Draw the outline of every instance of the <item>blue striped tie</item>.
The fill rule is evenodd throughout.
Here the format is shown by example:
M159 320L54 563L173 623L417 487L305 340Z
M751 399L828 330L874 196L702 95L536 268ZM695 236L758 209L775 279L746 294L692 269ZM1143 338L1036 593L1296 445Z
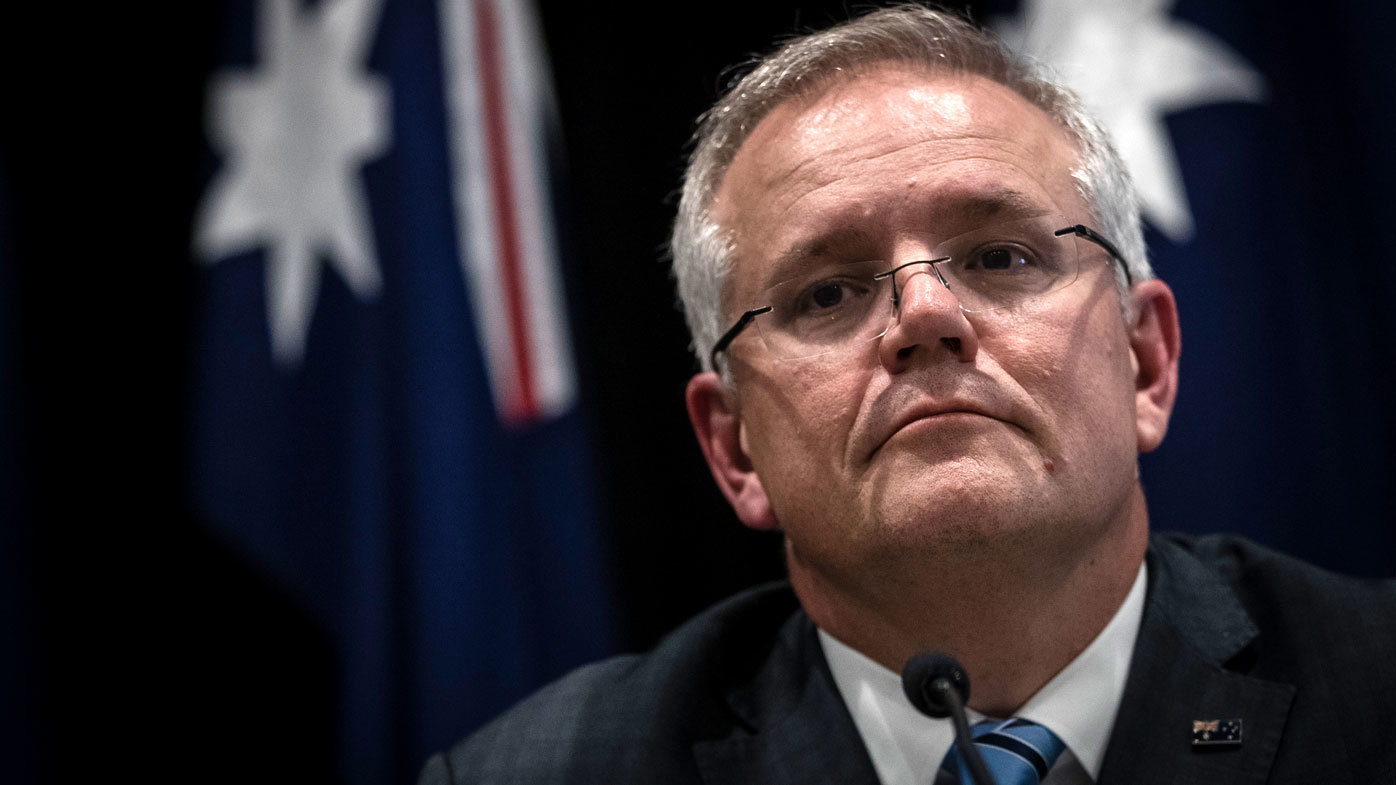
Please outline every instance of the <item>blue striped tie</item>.
M1016 718L1011 720L985 719L975 724L970 731L986 766L998 785L1038 785L1065 748L1064 743L1048 729L1030 721ZM967 785L974 782L968 768L962 760L956 743L951 747L940 767L939 783L949 776L949 781Z

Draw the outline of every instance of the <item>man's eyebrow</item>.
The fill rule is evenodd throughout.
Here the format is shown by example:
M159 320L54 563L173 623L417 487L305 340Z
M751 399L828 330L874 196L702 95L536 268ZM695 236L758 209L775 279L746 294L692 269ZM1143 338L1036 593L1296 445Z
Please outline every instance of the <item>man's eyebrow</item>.
M1020 191L1005 187L967 197L955 203L954 210L960 217L978 221L987 220L1003 217L1030 217L1052 212L1050 205L1044 205L1041 200L1030 196Z
M797 243L776 255L770 268L770 280L766 283L774 283L798 275L801 266L811 260L833 256L843 256L858 248L868 248L876 242L879 234L861 226L851 225L826 232L806 242Z
M934 233L939 223L945 230L943 239L963 231L966 223L976 224L1001 218L1007 219L1033 217L1054 211L1039 199L1009 187L999 187L944 201L936 206L935 212L944 217L928 224L928 231ZM811 261L827 257L846 257L860 249L876 247L881 234L861 225L848 225L827 231L807 241L795 244L775 256L762 283L763 287L796 277L804 266ZM849 258L845 261L863 261Z

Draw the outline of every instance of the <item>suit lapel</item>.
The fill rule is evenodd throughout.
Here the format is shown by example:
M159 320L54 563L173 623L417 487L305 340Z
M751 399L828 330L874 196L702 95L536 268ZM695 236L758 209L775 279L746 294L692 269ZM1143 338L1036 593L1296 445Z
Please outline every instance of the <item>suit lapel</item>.
M1232 785L1266 782L1296 688L1291 685L1254 678L1242 672L1258 629L1222 578L1178 545L1156 536L1149 549L1149 594L1126 688L1099 778L1099 785L1183 784ZM829 672L809 618L799 611L784 625L776 645L754 679L727 692L727 703L737 720L722 737L695 743L693 752L704 782L710 785L828 782L877 785L877 775ZM1194 721L1241 719L1242 739L1240 746L1200 748L1191 745Z
M692 749L704 782L711 785L835 782L848 785L877 785L878 781L871 762L831 676L816 637L813 623L801 611L785 624L775 648L754 679L728 693L728 704L739 720L728 735L718 739L698 742Z
M1247 660L1246 653L1258 630L1229 587L1216 574L1175 543L1155 537L1149 549L1150 592L1125 691L1099 779L1100 785L1146 783L1207 783L1211 785L1262 783L1267 779L1294 692L1294 686L1249 677L1234 666ZM1193 722L1241 719L1241 745L1196 748L1192 743Z

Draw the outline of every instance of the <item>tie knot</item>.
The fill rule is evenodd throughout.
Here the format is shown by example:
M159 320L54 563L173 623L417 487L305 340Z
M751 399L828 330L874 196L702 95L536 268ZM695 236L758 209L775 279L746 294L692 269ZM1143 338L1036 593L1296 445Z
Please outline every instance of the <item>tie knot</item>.
M1009 720L985 719L975 724L971 729L975 746L998 785L1038 785L1064 750L1065 744L1051 731L1043 726L1028 720L1014 718ZM940 769L963 785L968 785L973 782L966 765L961 758L958 743L952 746Z

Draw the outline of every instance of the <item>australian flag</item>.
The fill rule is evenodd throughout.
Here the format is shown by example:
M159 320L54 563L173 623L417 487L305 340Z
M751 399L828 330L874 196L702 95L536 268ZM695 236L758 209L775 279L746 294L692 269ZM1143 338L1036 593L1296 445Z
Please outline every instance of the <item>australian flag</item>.
M294 615L259 665L276 688L261 712L245 708L249 732L323 696L324 733L315 707L304 710L306 743L324 737L335 779L357 784L409 781L425 759L550 677L611 650L607 593L594 517L591 460L578 398L549 163L554 123L546 58L529 4L507 0L236 0L227 5L221 52L206 89L207 183L195 219L193 252L202 267L191 422L192 492L198 518Z

